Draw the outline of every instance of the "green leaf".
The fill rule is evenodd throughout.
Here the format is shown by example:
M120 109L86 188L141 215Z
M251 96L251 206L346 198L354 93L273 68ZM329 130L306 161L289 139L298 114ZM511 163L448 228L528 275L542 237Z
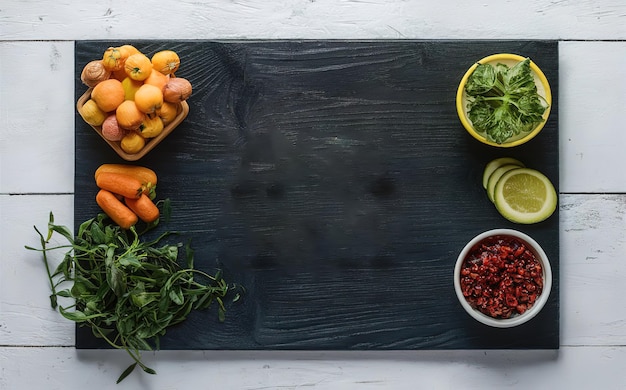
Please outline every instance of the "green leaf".
M173 245L170 245L166 247L166 249L165 256L169 259L174 263L177 261L178 257L179 250L177 246Z
M79 225L77 236L82 237L86 234L85 233L91 224L94 220L93 218L85 221Z
M106 237L104 232L100 224L94 224L96 223L92 224L91 223L90 233L93 240L96 244L101 244L106 243Z
M137 365L136 361L135 363L131 364L128 368L127 367L124 371L118 378L116 382L116 384L119 384L121 382L133 372Z
M130 295L131 301L132 299L133 304L139 308L141 308L157 300L157 298L154 294L143 292L141 293L131 293Z
M494 87L496 80L496 73L494 68L488 64L478 64L477 66L468 79L465 88L468 95L473 96L483 94L489 91Z
M494 109L491 104L485 100L483 96L478 96L474 101L469 104L468 112L468 116L474 127L479 133L485 133L489 128L493 127L493 115Z
M517 99L516 106L518 110L525 122L538 123L544 120L543 119L542 116L546 109L543 105L538 95L534 94L528 94L521 96L518 101Z
M51 306L54 309L56 309L58 305L57 294L52 294L48 297L50 298Z
M73 297L72 296L69 290L60 290L62 291L58 291L56 294L58 297L69 298Z
M87 321L91 319L97 318L103 316L103 314L99 314L87 315L82 311L79 310L69 311L67 309L60 306L59 309L60 312L65 318L78 323Z
M158 310L159 308L159 313L165 313L168 311L170 304L171 301L168 295L163 294L163 291L161 291L161 298L159 299Z
M75 280L73 285L71 288L71 297L78 299L88 296L89 296L93 295L94 291L92 291L89 287L87 283L83 282L87 280L86 279L82 278L79 280Z
M171 289L170 290L168 295L172 302L173 302L178 305L183 305L183 304L185 300L182 290L180 286L176 286Z
M83 274L79 274L75 276L74 282L75 284L79 284L84 285L87 290L92 291L97 291L100 287L93 282L88 278L82 275Z
M53 277L59 275L63 274L66 279L70 279L70 269L71 271L73 257L72 257L71 253L67 252L64 258L58 265L55 270L52 274Z
M509 69L503 76L503 82L505 86L507 95L518 95L536 92L536 87L530 66L530 59L527 58L523 61L519 62Z
M90 314L96 313L101 311L101 307L100 306L102 302L96 297L91 296L93 297L89 297L89 301L88 299L85 304L86 309L85 310L86 314L92 313Z
M65 238L71 243L73 242L73 234L70 230L70 229L64 226L54 225L49 225L49 229L51 232L55 232L62 235Z
M126 290L126 282L125 273L114 264L107 268L106 278L107 283L116 296L120 298L125 294Z
M142 267L142 264L134 253L131 252L119 257L118 262L119 260L119 264L125 267L133 267L134 269L138 269Z
M194 268L194 257L195 251L192 249L190 240L188 241L185 247L186 258L187 268L192 269Z

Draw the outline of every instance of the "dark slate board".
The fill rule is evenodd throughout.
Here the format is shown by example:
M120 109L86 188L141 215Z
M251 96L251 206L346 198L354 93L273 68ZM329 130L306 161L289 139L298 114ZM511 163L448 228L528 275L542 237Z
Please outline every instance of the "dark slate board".
M183 62L177 76L189 78L194 87L189 116L165 141L137 163L153 168L159 175L158 195L172 200L174 219L161 229L182 231L184 240L192 239L197 267L211 272L220 265L228 280L244 285L248 291L242 302L229 307L225 324L217 323L215 310L193 314L185 324L170 330L162 340L161 349L248 349L383 350L422 349L555 349L559 347L559 214L535 226L516 226L503 219L488 200L481 185L482 168L491 158L510 155L544 171L557 186L559 182L558 93L558 45L553 41L304 41L76 41L76 99L86 90L79 78L81 68L111 45L131 43L147 54L168 48L178 52ZM544 246L554 270L554 287L546 307L533 321L513 329L492 329L476 322L463 311L454 294L452 278L455 259L465 243L483 230L512 227L530 234ZM467 68L482 57L499 52L511 52L531 57L544 71L551 84L554 100L550 117L542 133L526 145L507 150L482 145L467 134L458 120L454 104L457 85ZM124 162L76 114L75 226L97 213L93 172L101 163ZM77 330L77 348L103 348L83 327Z

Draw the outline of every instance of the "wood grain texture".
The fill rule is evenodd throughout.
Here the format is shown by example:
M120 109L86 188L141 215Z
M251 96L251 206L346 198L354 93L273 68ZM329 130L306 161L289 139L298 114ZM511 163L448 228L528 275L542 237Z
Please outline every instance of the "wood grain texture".
M3 4L0 40L77 39L198 39L296 39L301 38L324 39L556 39L564 40L581 39L601 39L626 40L626 14L622 0L571 0L547 2L540 0L516 0L504 2L493 0L459 2L455 0L441 0L431 4L416 0L343 0L278 0L269 2L264 0L228 1L180 1L174 6L166 2L131 2L116 0L91 4L78 4L72 1L37 0L36 7L25 7L22 0L4 0Z
M626 271L626 264L622 261L626 248L624 213L626 195L579 195L562 194L560 198L561 258L561 346L620 346L626 336L625 322L621 313L622 303L620 298L626 294L626 285L622 282ZM32 225L44 230L49 211L54 211L56 222L71 227L73 223L73 209L74 199L72 195L30 195L16 196L0 195L0 218L3 227L0 236L0 252L3 260L0 264L0 275L4 279L0 286L0 346L64 346L73 348L75 344L73 324L62 317L50 308L45 273L40 256L24 250L24 245L36 246L38 239ZM41 283L23 283L31 278Z
M28 41L14 42L0 41L0 59L18 59L14 61L0 60L0 82L7 87L0 90L0 102L3 108L0 122L0 194L51 193L73 193L74 161L74 118L75 112L72 86L75 79L73 42L43 41ZM626 78L626 66L620 66L626 47L626 42L601 42L559 41L560 90L560 189L561 193L626 193L626 171L621 168L620 159L623 142L621 107L626 99L622 89L612 87ZM33 74L41 74L41 82L38 88L29 90Z
M181 126L140 162L159 173L159 196L172 198L174 213L168 229L182 231L193 240L200 268L223 267L230 279L244 285L249 290L242 304L231 306L227 323L217 326L214 313L196 314L161 340L163 349L358 349L559 348L559 259L558 212L545 223L526 227L514 226L502 219L486 198L479 179L485 163L496 155L515 155L531 166L538 166L558 184L558 100L540 137L511 152L480 145L462 130L454 108L454 96L461 76L474 61L494 52L517 52L532 57L551 81L553 92L558 97L558 52L556 42L307 41L185 42L132 41L147 54L166 47L178 51L183 62L177 75L188 78L194 86L189 116ZM516 329L492 330L473 322L460 308L452 287L452 270L457 253L472 236L494 227L517 227L539 240L549 254L556 277L549 303L535 321ZM99 164L118 160L77 114L76 131L75 226L97 213L93 173ZM76 70L115 42L87 42L76 43ZM76 346L85 349L97 345L79 331ZM77 97L84 90L77 79Z
M73 91L70 87L74 77L74 57L73 42L31 42L27 44L18 42L0 42L0 104L2 108L0 116L0 193L69 193L73 192L74 142L73 129L74 109L66 104L75 101ZM33 79L41 80L37 84L33 84Z
M199 384L210 383L212 387L233 388L249 390L316 388L327 390L356 390L383 389L412 390L417 387L449 389L498 390L505 388L519 388L548 389L552 388L622 390L626 377L623 371L623 362L626 357L626 349L622 347L588 347L564 347L558 351L389 351L320 351L164 351L144 355L144 361L158 371L158 375L145 375L136 371L119 385L114 383L117 374L126 368L127 361L123 351L77 351L72 348L0 348L3 359L3 374L0 378L0 387L8 389L30 389L39 388L62 389L78 389L90 386L102 389L138 389L167 390L185 388L197 388ZM47 376L27 375L31 372L45 372ZM28 369L21 363L30 362Z
M483 1L351 0L249 0L185 2L132 2L116 0L101 2L3 0L0 9L0 236L0 389L103 389L148 388L156 390L197 387L207 382L216 387L246 389L294 388L347 389L412 388L471 389L623 389L626 378L622 365L626 356L623 302L619 299L626 294L624 203L626 188L623 165L623 98L618 87L626 81L625 67L620 62L626 49L626 9L623 0L544 1L540 0ZM71 325L49 310L44 271L29 261L40 261L22 250L24 242L33 243L32 223L44 223L51 208L60 222L72 225L74 149L73 50L55 49L74 45L57 39L145 39L299 38L322 39L352 38L357 39L405 38L426 39L559 39L560 104L559 113L561 159L560 163L561 279L561 350L557 351L393 351L314 352L274 351L163 351L145 356L148 363L159 371L155 377L136 372L118 386L113 381L130 361L122 351L75 351ZM141 10L149 4L156 11L142 15Z
M38 195L18 196L0 195L0 220L2 224L0 235L0 276L3 280L0 284L0 346L38 346L47 345L62 346L75 345L74 325L66 320L56 311L51 308L49 296L50 288L41 253L26 250L24 246L40 247L39 237L32 226L36 226L42 233L46 231L50 211L54 212L56 222L69 227L73 226L73 195L60 195ZM63 256L62 250L50 255L50 261L56 266ZM52 240L54 244L65 244L60 240Z
M600 42L587 52L578 42L563 42L559 44L560 56L564 59L561 63L561 112L567 112L566 119L560 122L562 133L566 131L567 135L561 138L561 167L568 167L562 171L561 191L569 192L626 193L626 171L620 161L626 140L622 119L612 118L613 113L621 113L626 104L626 42ZM608 72L602 71L609 63L616 66L615 71ZM598 96L591 99L586 99L598 92ZM606 175L599 172L607 169ZM581 181L576 178L586 178Z

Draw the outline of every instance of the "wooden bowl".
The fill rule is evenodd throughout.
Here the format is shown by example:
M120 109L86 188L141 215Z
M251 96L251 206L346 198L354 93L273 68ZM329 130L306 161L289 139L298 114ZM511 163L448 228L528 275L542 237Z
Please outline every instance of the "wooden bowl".
M91 126L98 135L122 158L127 161L136 161L142 158L168 136L187 116L189 111L189 106L187 102L184 101L179 103L177 109L177 114L173 121L166 125L162 131L157 137L146 139L146 144L138 153L132 154L126 153L121 147L119 141L109 141L103 136L101 126ZM91 96L91 92L93 88L89 88L77 101L77 111L81 109L85 102L89 100Z

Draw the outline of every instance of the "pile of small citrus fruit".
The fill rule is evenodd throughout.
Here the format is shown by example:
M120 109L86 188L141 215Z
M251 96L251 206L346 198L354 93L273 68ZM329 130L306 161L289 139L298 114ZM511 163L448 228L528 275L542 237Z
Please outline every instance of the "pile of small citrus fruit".
M119 143L121 149L125 152L131 154L139 153L145 146L147 141L158 136L177 116L180 103L190 97L192 90L191 84L187 79L173 75L180 68L180 59L177 53L171 50L162 50L157 52L150 58L132 45L123 45L106 49L101 59L92 61L85 65L81 73L81 81L91 89L90 98L77 110L85 122L95 127L101 127L102 135L106 140Z

